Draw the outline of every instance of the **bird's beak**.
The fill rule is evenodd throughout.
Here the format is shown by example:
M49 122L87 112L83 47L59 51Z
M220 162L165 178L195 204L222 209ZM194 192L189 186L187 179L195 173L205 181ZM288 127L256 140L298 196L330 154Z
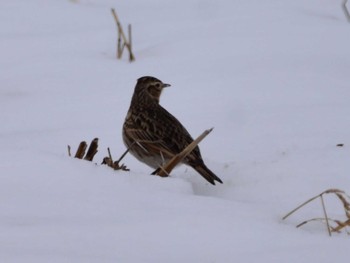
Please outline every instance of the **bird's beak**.
M164 83L163 84L163 88L170 87L172 85Z

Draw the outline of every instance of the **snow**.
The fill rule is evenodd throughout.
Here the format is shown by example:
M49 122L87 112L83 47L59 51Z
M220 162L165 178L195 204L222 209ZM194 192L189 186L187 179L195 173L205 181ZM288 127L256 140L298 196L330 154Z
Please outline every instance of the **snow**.
M39 0L25 1L0 1L0 111L0 262L279 262L345 262L348 258L349 237L343 233L329 237L322 223L311 223L297 229L295 225L309 218L322 216L321 203L315 202L283 222L282 217L302 202L329 188L339 188L350 193L349 173L350 113L349 95L349 24L343 14L340 1L327 0L263 1L195 0L183 1L163 0L139 1L87 0L69 1ZM173 85L162 94L161 104L176 116L195 137L209 127L216 128L200 145L205 162L224 181L223 185L211 186L190 168L182 166L176 169L168 179L150 176L150 169L129 155L124 160L131 172L116 172L106 167L68 157L67 152L68 143L74 151L82 140L100 139L99 151L95 158L98 163L110 148L115 159L125 150L121 136L121 127L129 105L136 79L145 75L151 75ZM125 53L122 60L115 59L116 29L110 10L111 6L115 8L124 27L130 22L133 27L133 45L136 61L130 64ZM326 204L332 217L340 219L345 217L342 208L336 199L326 196ZM345 147L335 147L342 142Z

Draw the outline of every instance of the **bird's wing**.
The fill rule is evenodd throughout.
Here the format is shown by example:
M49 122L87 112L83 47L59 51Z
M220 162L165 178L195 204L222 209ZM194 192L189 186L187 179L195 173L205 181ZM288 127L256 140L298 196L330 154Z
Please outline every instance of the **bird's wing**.
M150 110L144 111L143 116L139 116L140 122L136 119L132 120L132 125L127 125L130 127L125 131L128 137L146 151L152 154L163 154L165 158L170 158L179 153L189 144L193 141L192 137L180 122L176 118L163 108L160 106L161 108L154 111ZM198 146L193 152L195 155L200 157Z
M164 157L169 158L173 157L175 154L169 150L167 146L165 145L163 140L158 136L154 134L151 134L147 131L143 129L131 128L130 129L126 129L125 132L129 139L131 141L136 145L132 147L137 147L141 148L144 152L139 154L144 155L158 155L163 154Z

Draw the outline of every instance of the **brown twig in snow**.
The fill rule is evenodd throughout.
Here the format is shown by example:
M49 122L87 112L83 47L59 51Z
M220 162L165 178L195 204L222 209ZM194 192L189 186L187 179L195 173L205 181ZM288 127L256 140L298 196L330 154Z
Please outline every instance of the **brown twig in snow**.
M162 177L167 177L170 173L187 155L191 153L200 142L214 129L212 127L211 129L205 130L202 134L184 149L183 151L176 155L163 166L162 166L158 168L160 169L156 170L156 174Z

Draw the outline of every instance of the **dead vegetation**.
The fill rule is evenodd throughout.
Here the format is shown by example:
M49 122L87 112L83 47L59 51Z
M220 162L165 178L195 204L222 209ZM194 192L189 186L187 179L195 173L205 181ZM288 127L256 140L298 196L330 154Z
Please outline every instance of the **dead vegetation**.
M323 217L320 217L308 219L296 225L297 228L312 222L320 222L325 223L327 231L330 237L334 233L347 232L345 233L350 234L350 196L341 190L332 188L324 191L321 193L309 199L301 204L285 215L282 219L285 220L293 214L308 204L318 199L320 199L322 207ZM180 163L214 128L206 130L180 153L176 155L164 165L159 167L153 174L163 177L167 177L176 165ZM324 196L330 194L334 195L342 205L345 215L345 220L329 218L325 203ZM78 159L83 159L89 161L93 161L94 156L98 151L98 137L92 140L86 154L87 144L84 140L79 145L74 157ZM130 171L125 164L119 164L129 151L129 149L126 150L117 161L113 161L110 149L108 146L108 156L103 158L102 164L112 168L114 170ZM71 148L68 144L68 153L71 157Z
M117 59L121 59L125 46L129 52L129 61L131 62L135 60L135 57L132 51L132 28L130 23L128 26L128 37L126 37L126 36L123 29L116 12L114 8L112 8L111 11L115 21L117 28L118 33L117 50Z
M164 165L159 167L154 173L162 177L166 177L169 176L170 172L180 163L181 163L184 158L193 151L198 144L214 129L212 128L207 130L206 130L199 136L181 152L180 153L176 155Z
M329 189L309 199L291 211L283 217L283 220L287 219L287 218L306 205L313 201L317 199L321 199L322 208L324 217L318 218L314 218L306 220L302 222L296 226L298 228L308 223L317 221L320 222L324 222L327 228L327 231L330 237L334 233L339 233L343 231L350 235L349 229L350 225L350 198L344 191L337 189ZM342 205L344 209L346 220L342 220L329 218L324 200L324 196L330 194L335 195Z
M104 157L102 163L100 163L108 166L114 169L115 170L120 170L127 171L131 170L127 168L126 165L122 164L120 164L121 161L125 156L128 152L130 150L125 151L122 155L117 161L113 161L112 154L111 156L110 148L107 148L108 152L108 157Z
M214 129L212 128L207 130L206 130L199 136L181 152L175 156L162 166L159 167L153 174L163 177L167 177L176 166L183 161L184 158L194 150L197 145ZM82 141L79 145L74 157L78 159L83 159L89 161L93 161L94 157L98 151L98 138L94 138L91 143L86 154L87 145L86 141ZM119 164L129 151L129 149L126 150L117 161L113 161L112 155L109 147L107 148L108 156L104 157L101 164L106 165L110 167L115 170L129 171L125 164ZM71 156L71 148L68 144L68 155Z
M87 160L88 161L93 161L94 156L95 156L98 151L98 138L94 138L91 143L86 154L87 144L84 140L79 145L75 155L74 158ZM108 156L103 158L102 164L106 165L110 167L115 170L119 170L128 171L130 170L124 164L120 164L121 161L124 157L127 154L128 150L124 153L122 155L117 161L113 161L113 159L109 148L107 148L108 152ZM68 147L68 155L71 156L71 148L69 144Z

